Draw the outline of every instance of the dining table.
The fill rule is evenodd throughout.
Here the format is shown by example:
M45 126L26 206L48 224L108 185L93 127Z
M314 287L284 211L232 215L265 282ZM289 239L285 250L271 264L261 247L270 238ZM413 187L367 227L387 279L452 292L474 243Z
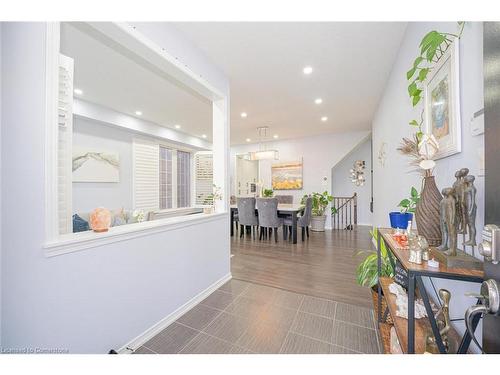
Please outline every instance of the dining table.
M297 243L297 223L298 213L302 211L306 207L302 204L283 204L279 203L277 208L278 216L287 216L291 217L292 223L292 243L295 244ZM238 211L237 205L233 203L230 207L230 232L232 237L234 234L234 219L235 215ZM255 212L258 212L257 208Z

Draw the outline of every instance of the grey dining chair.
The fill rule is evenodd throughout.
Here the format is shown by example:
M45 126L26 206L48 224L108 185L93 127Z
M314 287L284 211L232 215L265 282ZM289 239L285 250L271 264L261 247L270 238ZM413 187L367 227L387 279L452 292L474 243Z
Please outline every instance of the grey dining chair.
M267 229L273 229L275 233L275 242L277 242L278 238L277 232L279 227L283 225L283 219L278 217L278 200L275 198L257 198L256 203L257 206L260 231L259 239L262 239L265 233L267 238Z
M309 196L306 200L304 209L302 214L297 220L297 227L301 227L302 233L302 241L304 241L306 232L309 239L309 227L311 222L313 198ZM288 230L292 231L292 219L288 217L284 219L283 226L283 235L286 240ZM290 240L292 237L290 234Z
M279 204L293 204L293 195L275 195L275 198L277 198Z
M256 199L252 197L247 198L237 198L236 202L238 210L238 222L241 227L240 239L244 235L245 231L245 227L251 227L252 232L255 239L255 233L259 222L258 218L255 213L256 205Z

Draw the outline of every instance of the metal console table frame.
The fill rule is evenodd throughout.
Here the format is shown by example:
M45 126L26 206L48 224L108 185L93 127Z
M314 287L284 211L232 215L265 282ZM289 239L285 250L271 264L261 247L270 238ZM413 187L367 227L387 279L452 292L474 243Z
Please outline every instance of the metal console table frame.
M422 277L437 278L482 283L483 279L482 272L453 272L461 270L445 269L446 270L437 269L425 269L419 265L409 266L407 259L401 259L401 255L383 235L391 235L392 229L382 228L377 228L377 254L378 258L377 265L379 279L381 276L381 240L385 243L391 263L394 268L395 264L394 257L398 259L403 267L408 272L408 341L407 354L415 354L415 313L414 308L416 287L419 290L426 309L427 315L440 353L445 354L446 352L433 311L431 307L430 300L423 283ZM471 340L471 338L467 331L466 331L462 338L456 354L467 353ZM381 300L382 296L381 285L379 281L378 286L378 323L382 322ZM481 316L477 315L473 322L473 330L475 330ZM407 250L400 249L401 252L405 251L409 253Z

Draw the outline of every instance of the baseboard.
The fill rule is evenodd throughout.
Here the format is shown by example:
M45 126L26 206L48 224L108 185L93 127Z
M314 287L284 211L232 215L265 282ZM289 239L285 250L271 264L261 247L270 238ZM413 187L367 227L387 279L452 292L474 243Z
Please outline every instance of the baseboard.
M141 346L157 334L174 322L221 286L232 278L231 272L217 281L170 314L139 335L116 351L120 354L129 354Z

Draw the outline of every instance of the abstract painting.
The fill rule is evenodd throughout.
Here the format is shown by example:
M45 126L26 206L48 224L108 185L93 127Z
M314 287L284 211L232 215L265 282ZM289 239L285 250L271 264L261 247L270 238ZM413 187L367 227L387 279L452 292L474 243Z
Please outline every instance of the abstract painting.
M459 88L459 63L458 43L454 41L428 76L424 86L425 106L425 133L434 135L439 144L439 150L435 158L438 159L446 157L461 151L461 130L460 111Z
M119 155L114 153L104 152L99 152L87 150L75 150L73 153L72 164L73 178L73 182L119 182Z
M271 169L272 175L272 186L273 190L299 190L303 188L303 165L302 161L297 161L293 162L287 162L285 163L273 164Z

